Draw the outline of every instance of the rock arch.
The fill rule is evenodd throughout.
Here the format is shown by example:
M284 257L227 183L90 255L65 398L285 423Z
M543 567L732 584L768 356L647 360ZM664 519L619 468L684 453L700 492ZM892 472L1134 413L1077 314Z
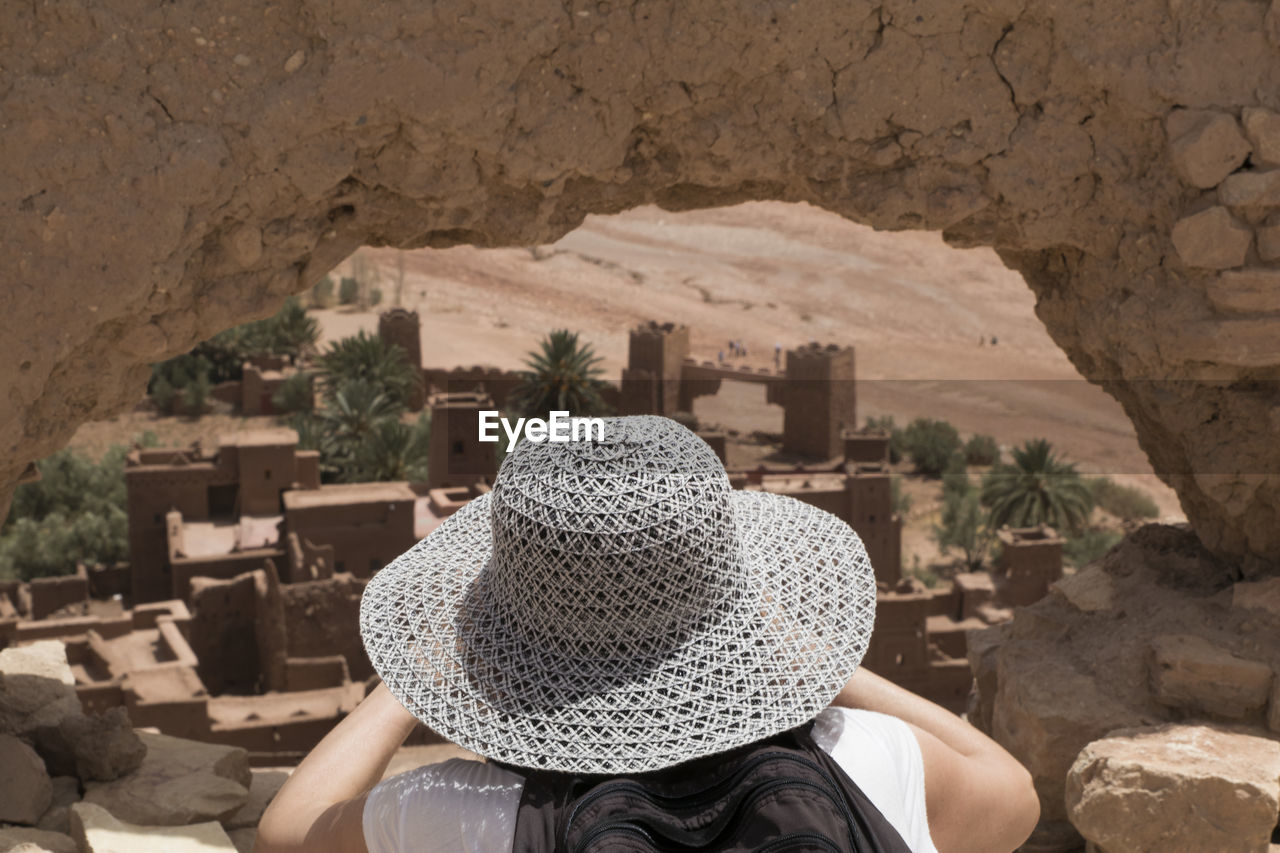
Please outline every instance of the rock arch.
M1280 75L1276 14L1261 0L1144 0L1063 4L1042 0L756 0L366 3L349 0L221 0L200 4L41 0L6 6L0 31L0 341L6 403L0 410L0 483L13 484L28 462L63 445L79 422L111 415L137 399L152 363L236 322L270 313L286 294L305 288L357 245L533 244L562 236L590 212L613 212L651 201L677 210L763 198L810 202L881 229L940 229L956 245L993 245L1036 291L1039 316L1081 372L1123 402L1154 465L1175 488L1205 544L1265 572L1280 556L1275 390L1280 345L1270 208L1280 204L1267 164L1278 162Z

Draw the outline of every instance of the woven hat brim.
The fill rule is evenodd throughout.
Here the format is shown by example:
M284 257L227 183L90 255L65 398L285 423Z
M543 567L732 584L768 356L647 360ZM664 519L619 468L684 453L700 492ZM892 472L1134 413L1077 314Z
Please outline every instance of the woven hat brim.
M749 594L727 611L711 615L675 647L647 659L609 660L555 656L512 635L497 615L485 609L485 566L492 556L488 494L474 499L369 581L361 605L361 635L374 669L406 708L436 732L481 755L519 766L580 773L622 774L655 770L755 741L807 721L827 706L861 662L874 624L876 592L873 569L858 535L838 517L792 498L763 492L734 491L730 498Z

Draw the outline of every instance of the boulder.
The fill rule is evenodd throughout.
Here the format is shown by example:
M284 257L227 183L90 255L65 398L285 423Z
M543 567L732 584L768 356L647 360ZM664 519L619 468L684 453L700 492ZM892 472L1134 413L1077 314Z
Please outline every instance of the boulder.
M26 735L41 727L56 727L66 717L83 713L74 688L74 680L62 642L49 640L0 650L0 733Z
M114 707L96 716L78 713L66 717L57 726L36 730L37 745L54 773L74 775L85 781L111 781L137 769L142 763L146 749L132 727L126 710L122 707Z
M1151 641L1150 676L1154 698L1163 705L1232 720L1243 720L1255 715L1263 709L1269 698L1273 676L1270 667L1263 663L1240 658L1197 635L1159 635Z
M244 805L222 823L230 830L248 827L256 827L267 807L288 778L294 768L288 767L279 768L251 768L252 776L248 799Z
M1242 210L1259 209L1280 204L1280 168L1243 171L1229 176L1218 188L1218 196L1220 203L1229 207Z
M251 777L247 752L241 748L209 744L140 731L139 735L147 751L141 766L134 772L115 781L87 784L84 802L101 806L119 819L147 826L172 826L228 818L247 803Z
M1242 266L1253 238L1253 231L1249 226L1235 218L1225 207L1215 206L1182 218L1174 225L1171 236L1176 251L1184 263L1192 267L1215 269L1226 269Z
M1262 313L1280 311L1280 270L1263 268L1246 268L1221 272L1207 284L1207 292L1210 299L1218 308L1230 311L1249 313Z
M975 688L970 694L967 712L968 721L981 731L990 735L992 728L992 711L997 691L998 680L997 651L1006 634L998 625L980 630L970 630L966 632L966 645L968 661L975 680Z
M15 853L28 845L38 850L44 850L50 853L79 853L75 842L68 834L20 827L0 827L0 853Z
M1242 118L1245 134L1253 149L1253 160L1255 164L1280 166L1280 114L1264 108L1245 108L1242 114Z
M0 800L0 821L34 826L51 805L53 793L51 780L39 755L30 747L12 735L0 734Z
M1109 695L1094 678L1066 663L1051 647L1026 642L1002 644L997 653L997 689L992 715L992 737L1030 770L1041 802L1042 820L1067 820L1063 793L1067 771L1083 746L1118 728L1146 722Z
M70 834L69 813L69 806L81 800L79 780L73 777L59 776L52 779L53 798L50 805L37 824L37 828L65 834Z
M237 849L220 825L214 821L182 826L141 826L117 819L105 809L89 803L78 803L72 807L71 815L73 835L82 853L217 853L237 853Z
M1081 612L1093 612L1109 610L1113 607L1114 584L1109 574L1099 564L1093 564L1071 575L1067 575L1049 587L1052 594L1057 594Z
M1180 177L1192 186L1204 189L1214 187L1243 163L1250 153L1251 147L1234 117L1226 113L1206 110L1176 110L1169 115L1166 126L1174 165Z
M1110 853L1267 853L1280 806L1280 742L1203 725L1166 724L1158 727L1117 731L1086 746L1071 767L1066 784L1067 808L1074 826L1098 849Z

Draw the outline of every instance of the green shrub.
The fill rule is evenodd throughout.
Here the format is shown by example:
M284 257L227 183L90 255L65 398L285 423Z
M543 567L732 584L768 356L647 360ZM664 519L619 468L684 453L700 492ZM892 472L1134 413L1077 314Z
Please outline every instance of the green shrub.
M330 308L334 303L334 294L335 288L334 283L331 277L325 276L312 288L311 295L312 304L321 308Z
M71 450L62 450L39 463L40 481L20 485L15 492L9 515L0 531L0 576L22 579L71 573L77 563L115 562L128 557L126 494L123 471L126 449L114 445L98 463Z
M954 548L961 551L966 568L971 571L980 568L986 558L993 535L976 488L961 492L953 491L945 495L940 524L934 526L933 537L943 551Z
M1096 505L1120 519L1131 520L1153 519L1159 516L1159 506L1147 493L1138 488L1119 484L1110 478L1103 476L1088 479L1088 487L1093 496Z
M959 435L955 428L945 421L925 418L917 418L904 430L903 441L906 452L920 473L934 477L939 476L946 467L953 455L957 454L961 445Z
M184 410L187 414L198 415L204 412L207 406L208 398L212 387L207 372L200 372L182 389Z
M902 480L901 476L893 475L890 480L891 490L891 501L892 511L904 519L909 513L913 504L913 497L903 491L901 484Z
M288 414L300 412L311 412L314 408L314 398L313 377L305 371L299 371L287 377L272 396L272 404L275 410L283 414Z
M150 397L159 412L166 414L171 413L177 391L164 375L153 376L149 392Z
M1124 537L1119 531L1093 528L1084 531L1078 535L1068 537L1063 547L1064 558L1067 563L1077 568L1081 568L1100 558Z
M973 434L965 444L963 450L965 461L968 465L979 466L988 466L996 464L999 460L1000 454L998 444L992 436L981 434Z
M884 416L877 418L868 418L862 432L866 433L879 432L887 433L890 437L889 452L889 463L895 464L899 463L905 454L904 443L904 431L896 426L893 416Z
M943 492L944 498L952 494L964 495L972 491L976 491L976 487L971 481L967 471L965 457L958 452L951 456L942 474Z
M357 302L359 295L359 283L354 277L343 277L340 281L338 292L338 300L341 305L351 305Z

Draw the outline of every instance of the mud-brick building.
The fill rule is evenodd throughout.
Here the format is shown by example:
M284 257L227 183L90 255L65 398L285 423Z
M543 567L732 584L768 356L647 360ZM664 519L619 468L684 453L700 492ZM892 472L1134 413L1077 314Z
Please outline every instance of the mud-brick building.
M326 544L333 548L333 573L348 573L361 578L369 577L418 541L415 531L415 505L419 497L406 482L334 484L311 490L291 490L283 494L286 533L303 541Z
M174 583L168 543L172 520L165 521L170 512L176 510L184 522L210 522L221 519L228 523L243 516L272 516L280 513L280 493L289 489L314 489L319 487L319 456L315 451L298 451L296 432L282 429L243 432L222 437L216 452L206 453L198 442L187 449L135 449L125 461L132 592L135 602L158 601L173 597Z
M290 429L245 432L224 437L215 453L206 453L198 444L183 450L135 449L127 459L125 470L129 518L131 597L136 603L187 598L194 578L228 579L273 561L287 583L328 577L339 571L365 578L420 539L418 528L430 520L428 502L406 483L320 485L318 453L297 448L298 435Z

